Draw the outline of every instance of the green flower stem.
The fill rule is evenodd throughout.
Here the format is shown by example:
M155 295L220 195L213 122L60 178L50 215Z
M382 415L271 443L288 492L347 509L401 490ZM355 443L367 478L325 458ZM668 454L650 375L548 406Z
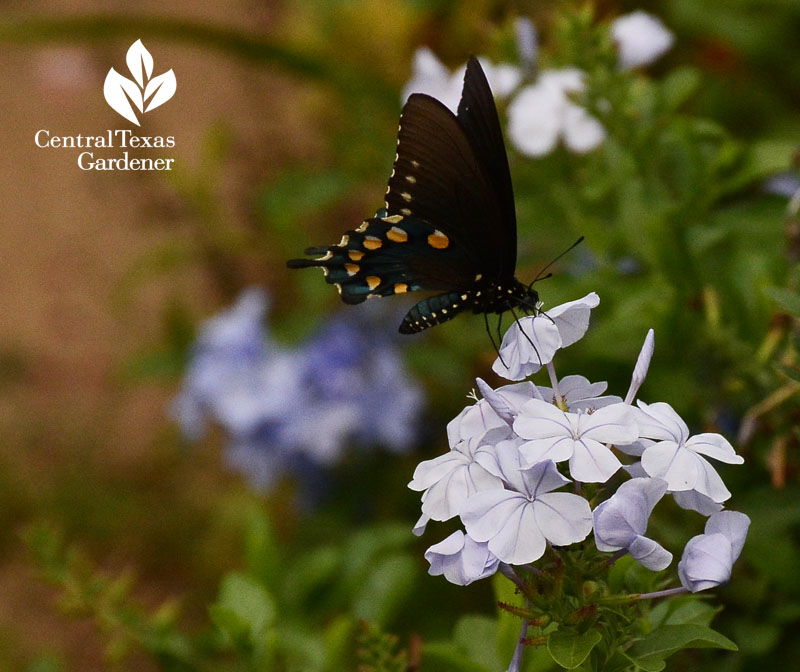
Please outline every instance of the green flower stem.
M665 597L689 591L682 586L680 587L647 593L630 594L613 596L601 598L597 600L597 604L618 604L633 603L641 600Z

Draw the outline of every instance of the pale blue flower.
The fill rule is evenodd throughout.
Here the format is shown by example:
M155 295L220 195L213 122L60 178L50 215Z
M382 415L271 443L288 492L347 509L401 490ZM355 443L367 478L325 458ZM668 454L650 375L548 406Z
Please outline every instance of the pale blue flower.
M522 406L520 414L514 422L514 430L521 437L528 440L519 449L528 466L547 460L558 462L569 460L570 475L577 481L588 482L605 482L623 465L606 444L630 444L638 438L638 430L630 407L620 403L600 408L592 413L586 412L577 413L565 412L552 404L534 399Z
M511 144L521 153L527 156L542 156L552 152L561 139L572 152L583 153L593 150L603 142L606 136L605 128L582 107L572 101L571 95L585 90L584 73L576 68L565 68L560 70L545 70L541 72L536 82L519 90L508 107L508 137Z
M636 421L640 428L640 436L656 441L644 449L641 460L642 466L649 476L665 479L671 492L694 490L720 504L730 497L730 493L714 468L703 456L709 457L730 464L742 464L743 460L724 437L715 433L704 433L690 437L688 427L668 403L662 402L647 404L637 401Z
M654 571L664 570L672 561L672 554L655 541L644 536L646 531L649 518L656 504L667 491L667 483L661 479L635 478L622 484L610 498L597 506L593 513L595 543L599 551L609 552L625 549L643 566Z
M568 375L558 381L558 390L569 411L573 412L586 411L592 411L609 405L621 403L622 399L615 395L601 396L608 386L605 381L592 383L582 375ZM553 388L541 386L536 386L540 394L546 401L554 402L555 397Z
M393 343L376 335L376 330L366 322L334 316L307 344L294 348L278 346L269 339L264 322L268 301L263 290L246 290L234 306L206 322L201 328L181 390L171 408L185 436L192 441L201 439L208 422L215 422L229 438L229 448L225 460L232 469L242 472L259 488L269 488L286 470L307 475L315 468L333 465L351 446L382 446L397 453L407 451L416 441L418 419L423 403L422 390L411 380Z
M502 440L510 433L510 429L506 426L458 442L448 453L432 459L421 462L415 470L413 480L407 485L411 490L422 491L422 510L425 515L434 520L445 521L457 515L463 502L474 493L489 489L502 488L502 481L500 477L489 472L477 461L477 455L480 451L491 450L494 442Z
M424 555L430 566L428 574L433 575L444 575L447 580L454 584L464 586L483 578L493 575L497 570L499 559L490 552L486 542L477 542L459 529L442 541L428 548Z
M704 534L693 537L685 546L682 558L678 565L678 572L682 585L692 593L712 588L729 581L733 565L741 553L750 523L749 517L744 514L733 511L720 511L709 518L706 524Z
M591 309L599 305L599 296L592 291L583 298L558 305L537 316L528 316L515 320L504 336L499 352L499 356L493 365L493 371L504 378L515 381L524 379L552 361L556 351L560 348L571 345L581 338L588 328Z
M624 70L647 65L658 59L671 48L674 42L674 36L657 17L641 10L618 17L612 24L610 33L618 48L620 68Z
M510 441L495 447L498 470L502 475L506 488L482 490L468 498L461 509L460 516L470 537L479 542L488 542L488 549L503 562L516 565L535 561L543 555L548 541L555 545L567 545L585 539L591 530L592 521L589 503L582 497L569 493L552 492L570 481L560 474L552 461L541 462L528 469L521 465L516 442Z

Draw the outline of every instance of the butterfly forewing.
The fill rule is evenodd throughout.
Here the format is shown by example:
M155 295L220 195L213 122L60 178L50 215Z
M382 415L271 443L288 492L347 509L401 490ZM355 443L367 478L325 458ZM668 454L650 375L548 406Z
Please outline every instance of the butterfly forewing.
M462 96L458 107L457 118L491 184L498 203L500 214L498 223L500 230L496 234L501 244L502 274L506 276L514 276L517 250L515 205L510 171L501 129L492 93L482 69L476 59L470 59L467 65Z
M474 149L455 115L439 101L422 94L412 94L403 109L398 136L397 156L386 194L386 207L390 214L412 215L433 223L450 237L466 261L471 264L474 274L501 267L504 244L495 235L501 227L501 206L491 180L481 165Z

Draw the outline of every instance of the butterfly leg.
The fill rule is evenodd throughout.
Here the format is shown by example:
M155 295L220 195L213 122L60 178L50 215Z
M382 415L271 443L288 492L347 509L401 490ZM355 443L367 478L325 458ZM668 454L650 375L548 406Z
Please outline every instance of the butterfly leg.
M519 317L513 307L509 308L520 331L525 337L528 341L536 353L539 360L539 364L543 365L540 354L534 343L531 339L527 334L519 323Z
M495 351L503 366L508 368L501 355L498 346L495 342L494 337L491 331L488 320L488 313L484 312L483 315L484 316L485 328L488 335ZM498 330L498 338L499 336L499 328ZM502 342L502 339L497 342Z

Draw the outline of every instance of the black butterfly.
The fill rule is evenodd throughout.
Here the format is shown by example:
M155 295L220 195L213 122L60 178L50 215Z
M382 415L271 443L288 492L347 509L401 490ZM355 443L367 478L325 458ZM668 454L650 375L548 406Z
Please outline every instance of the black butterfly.
M385 197L385 207L354 230L347 231L337 245L306 249L306 255L321 255L314 259L292 259L286 263L291 268L322 267L327 282L336 285L345 303L356 304L374 296L386 296L419 290L444 292L419 301L406 315L399 329L402 334L415 333L450 319L468 308L477 314L500 313L519 307L526 312L537 312L538 293L514 278L517 249L515 207L508 161L492 93L478 60L472 57L467 64L462 95L456 116L439 101L425 94L411 94L402 111L398 135L397 154Z

